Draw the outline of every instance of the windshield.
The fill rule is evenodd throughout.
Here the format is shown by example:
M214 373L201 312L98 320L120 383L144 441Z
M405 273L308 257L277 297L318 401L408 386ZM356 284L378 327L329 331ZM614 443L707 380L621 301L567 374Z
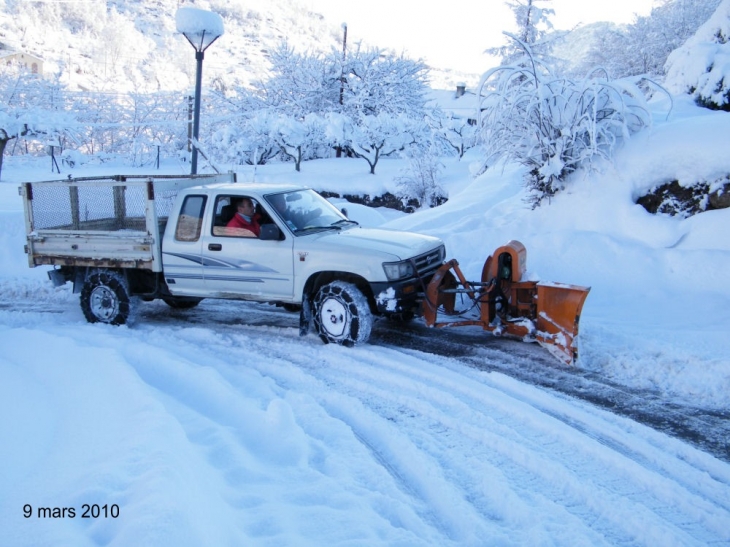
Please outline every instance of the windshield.
M355 221L349 221L345 215L323 197L313 190L306 189L289 192L266 195L265 199L279 217L291 230L296 235L302 235L308 233L325 230L339 230L350 224L355 225Z

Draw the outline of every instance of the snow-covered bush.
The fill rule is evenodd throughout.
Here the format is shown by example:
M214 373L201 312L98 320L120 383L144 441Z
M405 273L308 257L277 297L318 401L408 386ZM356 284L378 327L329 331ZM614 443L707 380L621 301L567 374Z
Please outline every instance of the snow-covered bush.
M666 66L666 85L669 90L678 93L687 93L693 96L697 103L708 108L730 111L730 0L723 0L709 20L697 30L695 34L669 56Z
M397 195L405 205L415 199L420 206L435 207L447 201L447 194L440 184L439 180L443 166L435 155L430 153L416 155L409 158L408 165L403 174L395 179L398 190Z
M610 81L602 71L595 71L581 81L555 76L549 67L532 56L529 46L520 41L527 59L515 65L497 67L484 74L479 87L480 103L479 124L486 154L485 168L500 159L514 161L528 168L527 185L531 192L530 201L534 207L563 188L567 176L580 167L590 167L595 158L610 158L619 141L649 125L651 120L642 92L632 83L620 81Z

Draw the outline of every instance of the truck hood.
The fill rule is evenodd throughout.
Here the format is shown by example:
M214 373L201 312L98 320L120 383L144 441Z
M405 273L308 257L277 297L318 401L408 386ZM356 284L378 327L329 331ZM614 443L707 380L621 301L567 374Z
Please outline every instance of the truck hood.
M343 246L393 255L391 260L402 260L422 254L443 244L439 238L411 232L370 228L355 227L337 232L330 231L323 233L317 237L317 243L329 246Z

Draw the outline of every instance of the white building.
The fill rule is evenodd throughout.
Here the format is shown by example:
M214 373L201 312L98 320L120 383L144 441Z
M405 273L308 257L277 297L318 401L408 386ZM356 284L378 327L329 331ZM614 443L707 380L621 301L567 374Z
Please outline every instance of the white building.
M2 51L4 52L0 52L0 66L10 66L14 64L23 67L32 73L37 74L42 76L43 72L43 60L33 55L21 52Z
M441 110L447 113L451 113L455 118L466 119L470 125L476 125L477 119L478 98L474 92L466 89L466 85L461 83L456 85L456 90L432 90L428 95L428 102L439 106Z

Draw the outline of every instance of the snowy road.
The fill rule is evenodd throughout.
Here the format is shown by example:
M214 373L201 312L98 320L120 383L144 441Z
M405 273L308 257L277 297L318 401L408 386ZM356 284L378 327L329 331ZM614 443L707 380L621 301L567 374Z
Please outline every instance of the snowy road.
M78 545L116 544L233 545L244 536L247 544L336 545L725 545L730 543L730 465L665 434L575 398L512 378L497 369L519 367L540 354L539 348L500 340L474 347L456 343L450 358L441 334L409 328L375 330L374 344L350 349L323 345L315 336L299 338L296 315L265 305L207 302L188 312L173 311L160 303L145 304L133 326L117 328L85 324L75 297L63 292L50 293L41 306L5 291L0 299L0 343L5 350L0 362L17 382L2 393L1 412L15 416L2 433L15 449L1 453L11 474L0 477L0 543L18 545L45 544L49 538L64 538ZM115 522L82 523L77 520L32 525L21 517L24 504L79 505L93 501L119 504L123 515ZM70 457L79 465L59 475Z

